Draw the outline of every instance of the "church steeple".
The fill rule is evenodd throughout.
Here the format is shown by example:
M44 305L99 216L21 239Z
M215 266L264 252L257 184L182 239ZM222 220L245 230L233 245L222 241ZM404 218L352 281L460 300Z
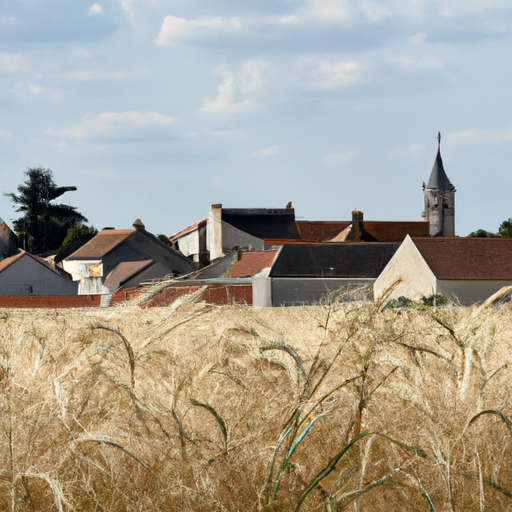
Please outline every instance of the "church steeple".
M440 151L441 134L438 132L438 149L436 157L427 186L423 183L425 207L423 215L429 223L429 230L430 236L455 236L454 221L454 196L456 189L450 181L445 172Z
M441 133L438 133L438 149L436 157L428 183L427 188L431 189L435 189L454 190L455 188L450 181L445 172L440 152Z

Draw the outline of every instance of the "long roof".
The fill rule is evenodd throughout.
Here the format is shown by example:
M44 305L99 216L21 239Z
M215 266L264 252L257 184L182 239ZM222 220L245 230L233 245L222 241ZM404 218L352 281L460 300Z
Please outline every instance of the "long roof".
M136 229L114 230L107 229L99 232L96 236L72 254L66 258L67 260L82 259L99 259L106 255L131 235L137 231Z
M364 228L368 234L375 238L379 242L400 242L404 240L406 236L417 237L428 236L429 232L429 223L425 221L364 221ZM330 240L333 242L344 242L349 230L349 226Z
M305 277L328 278L374 278L378 277L400 245L399 243L347 243L293 244L283 246L273 265L270 277Z
M512 280L512 238L480 238L476 237L460 238L455 237L445 238L431 237L433 238L412 238L414 243L437 279L446 280Z
M251 251L242 253L240 260L234 265L226 273L224 277L229 278L251 277L263 269L272 266L272 264L278 251L276 250L271 250L267 251Z

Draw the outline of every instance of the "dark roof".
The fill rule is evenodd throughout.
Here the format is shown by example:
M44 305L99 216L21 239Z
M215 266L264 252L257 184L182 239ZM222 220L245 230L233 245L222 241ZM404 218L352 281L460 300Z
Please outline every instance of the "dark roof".
M447 176L445 172L440 152L440 149L438 149L437 156L426 188L433 189L454 190L455 188L450 181Z
M195 280L200 279L200 280L220 278L228 271L231 266L234 259L236 259L238 251L230 251L222 257L216 260L205 267L197 271L190 275L187 279L191 280Z
M512 280L512 238L450 238L433 238L413 238L414 243L437 279L452 280Z
M93 238L83 246L65 259L69 260L80 259L100 259L111 251L131 235L137 232L137 229L116 230L106 229L101 231Z
M296 226L302 240L313 242L323 242L331 239L352 223L349 221L296 221Z
M104 285L108 287L112 293L113 293L129 279L148 267L155 262L151 259L146 260L125 262L119 263L108 275L105 280Z
M397 243L330 243L328 244L296 244L284 245L275 262L270 273L270 277L315 277L320 278L324 277L347 278L377 278L401 244Z
M299 239L300 236L296 226L294 209L265 209L261 208L255 209L228 209L222 208L222 221L223 221L244 232L261 239L268 238Z
M271 267L277 253L277 250L271 250L269 251L254 251L242 253L241 258L223 277L227 278L248 277L252 277L260 271L265 268Z

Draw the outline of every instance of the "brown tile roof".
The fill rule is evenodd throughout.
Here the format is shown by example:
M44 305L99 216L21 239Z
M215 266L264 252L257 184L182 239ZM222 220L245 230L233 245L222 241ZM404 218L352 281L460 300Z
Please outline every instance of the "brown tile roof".
M348 221L298 221L296 221L297 229L303 241L314 242L321 242L329 240L352 223Z
M455 238L413 238L414 243L437 279L452 280L512 280L512 238Z
M1 272L8 267L23 257L26 256L31 258L45 267L49 270L66 278L69 278L69 274L64 271L61 272L53 267L48 261L43 258L29 253L21 249L20 252L13 256L4 259L0 261L0 272Z
M206 217L202 219L193 224L186 227L180 231L170 236L169 239L173 241L186 234L196 229L202 225L206 224L208 217Z
M364 221L364 229L379 242L401 242L405 239L406 235L413 237L424 237L429 235L429 226L428 222L422 221ZM336 242L343 242L350 229L346 228L329 241Z
M79 249L65 259L71 260L76 259L98 259L103 257L137 230L133 229L121 230L107 230L109 229L101 231L92 239Z
M272 264L278 251L274 250L262 251L246 252L242 253L241 259L223 276L227 278L246 277L251 277L263 269L272 266Z
M13 263L20 258L25 254L27 254L25 251L21 250L18 254L4 259L0 261L0 272L2 271Z

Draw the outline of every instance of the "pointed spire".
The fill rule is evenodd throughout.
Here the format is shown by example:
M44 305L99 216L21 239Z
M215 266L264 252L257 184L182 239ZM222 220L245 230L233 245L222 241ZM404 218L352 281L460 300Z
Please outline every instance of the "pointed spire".
M455 188L448 178L445 172L440 152L440 148L441 136L440 131L437 138L438 142L438 149L435 162L427 185L427 189L433 189L454 190Z

